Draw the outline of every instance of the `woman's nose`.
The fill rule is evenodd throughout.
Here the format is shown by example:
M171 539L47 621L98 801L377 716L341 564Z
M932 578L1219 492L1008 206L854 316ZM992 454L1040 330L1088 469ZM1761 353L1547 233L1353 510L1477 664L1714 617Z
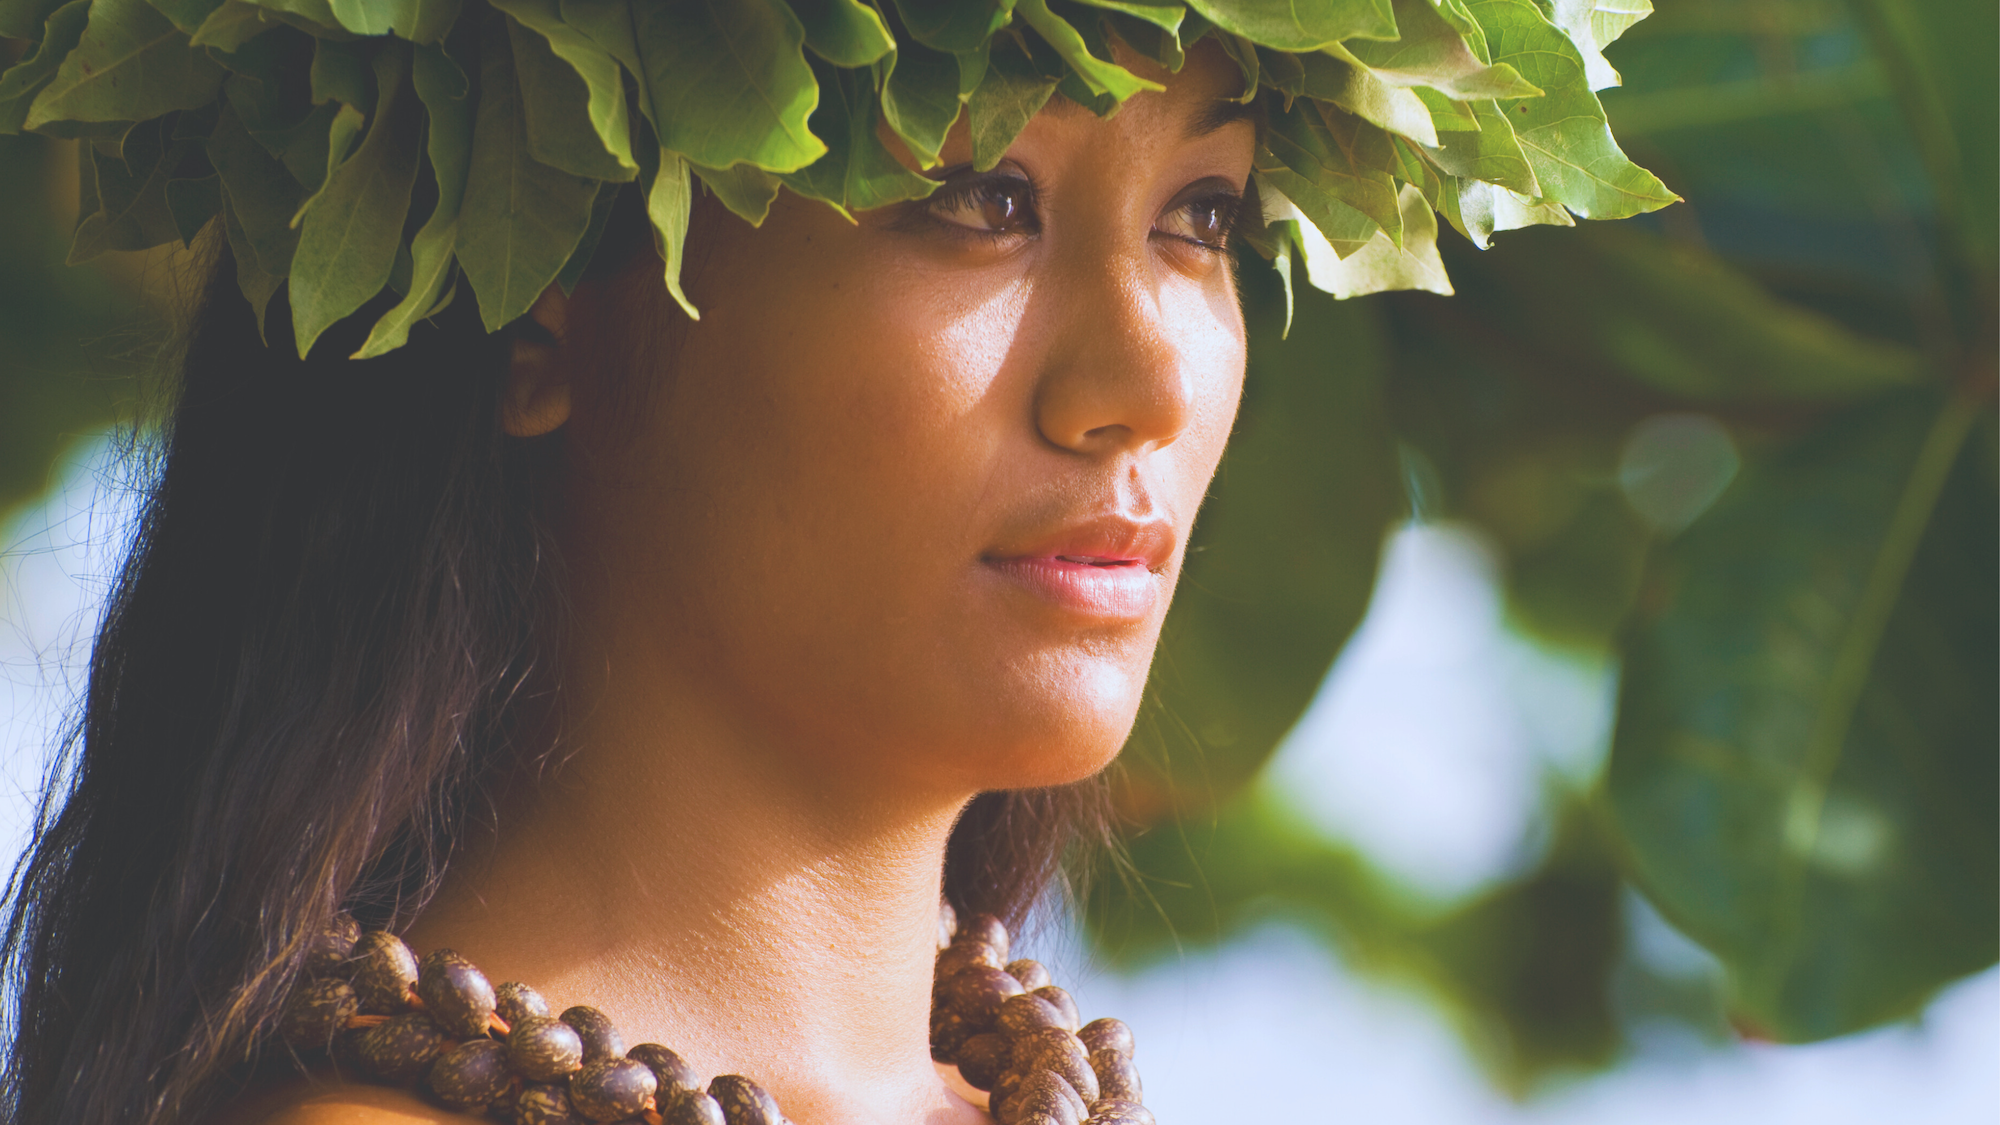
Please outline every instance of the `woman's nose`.
M1193 413L1191 372L1171 333L1145 245L1107 253L1102 245L1079 249L1047 290L1058 304L1054 313L1056 328L1037 390L1036 421L1043 438L1059 448L1091 455L1150 452L1170 444L1185 430Z

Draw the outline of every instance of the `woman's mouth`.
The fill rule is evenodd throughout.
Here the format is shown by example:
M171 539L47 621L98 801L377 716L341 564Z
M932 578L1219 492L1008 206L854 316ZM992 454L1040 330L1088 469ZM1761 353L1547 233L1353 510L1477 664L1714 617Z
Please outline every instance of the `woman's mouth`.
M1071 613L1107 621L1136 621L1150 616L1160 595L1158 578L1142 559L1081 555L1042 555L986 559L987 565L1029 591Z
M1171 557L1176 535L1165 521L1135 521L1116 517L1087 522L1023 548L990 553L981 561L1018 586L1070 614L1106 622L1127 622L1148 619L1163 596L1161 573Z

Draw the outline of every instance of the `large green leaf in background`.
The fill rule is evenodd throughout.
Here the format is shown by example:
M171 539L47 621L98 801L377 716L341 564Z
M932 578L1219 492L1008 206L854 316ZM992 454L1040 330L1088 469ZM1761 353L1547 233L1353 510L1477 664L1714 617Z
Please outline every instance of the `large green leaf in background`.
M1630 639L1610 793L1641 887L1730 966L1737 1009L1748 1024L1781 1039L1810 1039L1837 1034L1913 1012L1939 983L1994 961L2000 893L1994 798L2000 727L1993 709L2000 567L1992 521L1996 503L1989 406L1922 393L1850 411L1751 465L1711 513L1659 556ZM1964 444L1975 414L1982 417L1984 454Z

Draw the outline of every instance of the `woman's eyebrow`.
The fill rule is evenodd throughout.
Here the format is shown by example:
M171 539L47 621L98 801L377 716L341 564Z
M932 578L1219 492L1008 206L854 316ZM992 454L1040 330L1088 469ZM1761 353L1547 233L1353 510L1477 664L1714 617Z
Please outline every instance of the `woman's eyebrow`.
M1238 121L1256 119L1257 107L1255 103L1244 103L1234 99L1217 99L1189 118L1185 131L1186 139L1193 140L1214 132Z

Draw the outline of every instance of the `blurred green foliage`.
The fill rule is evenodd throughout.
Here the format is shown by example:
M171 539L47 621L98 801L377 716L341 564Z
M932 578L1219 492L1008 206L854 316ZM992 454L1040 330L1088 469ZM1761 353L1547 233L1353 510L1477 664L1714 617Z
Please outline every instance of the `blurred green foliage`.
M64 266L70 235L57 216L74 209L74 181L59 160L74 157L67 147L38 136L0 136L0 523L49 485L49 473L58 455L72 440L95 433L132 403L138 366L134 360L157 335L144 327L156 322L141 299L131 263L106 262L78 268ZM7 59L6 41L0 39L0 61Z
M1996 689L2000 626L1996 467L1996 9L1990 0L1663 0L1610 54L1626 81L1602 100L1628 150L1690 202L1623 224L1507 232L1485 253L1449 235L1441 245L1459 296L1404 294L1338 304L1303 286L1290 339L1268 270L1243 271L1253 365L1238 433L1202 518L1120 783L1133 877L1103 879L1089 918L1099 950L1136 964L1276 916L1307 925L1357 968L1418 984L1454 1015L1501 1082L1524 1091L1543 1075L1616 1060L1632 1011L1793 1041L1832 1036L1913 1013L1939 986L1996 959ZM1535 870L1446 908L1415 898L1256 779L1366 611L1384 535L1412 509L1412 480L1424 515L1476 526L1502 554L1513 623L1546 642L1614 655L1623 665L1619 718L1606 777L1585 792L1554 786L1552 841ZM65 269L65 149L30 135L0 138L0 517L40 492L60 448L127 411L157 318L115 261ZM1628 887L1719 957L1728 977L1719 997L1653 978L1622 952Z
M1089 916L1099 949L1132 964L1278 916L1320 931L1351 965L1416 984L1458 1017L1499 1081L1525 1091L1544 1075L1613 1061L1633 1019L1666 1018L1788 1041L1824 1038L1914 1014L1937 988L2000 954L2000 735L1994 705L2000 635L1995 423L1996 7L1985 0L1662 0L1610 53L1626 82L1602 99L1630 153L1688 201L1637 221L1506 233L1486 252L1444 240L1456 298L1395 294L1341 306L1304 292L1290 341L1273 338L1269 295L1250 278L1251 396L1197 538L1155 670L1153 702L1126 756L1131 873L1108 873ZM1365 559L1403 506L1406 477L1423 516L1467 522L1500 551L1512 624L1545 643L1612 655L1622 666L1618 721L1605 777L1582 793L1552 782L1555 831L1539 868L1444 909L1413 900L1342 841L1321 838L1280 791L1253 781L1358 621L1373 575ZM1725 980L1705 999L1624 955L1626 886L1720 958ZM1309 576L1280 565L1260 587L1224 552L1303 539L1326 564ZM1239 489L1238 462L1275 487Z

